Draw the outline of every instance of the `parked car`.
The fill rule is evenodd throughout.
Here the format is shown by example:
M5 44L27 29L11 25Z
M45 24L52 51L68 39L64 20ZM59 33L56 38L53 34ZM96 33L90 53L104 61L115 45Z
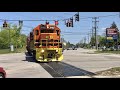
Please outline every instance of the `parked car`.
M68 47L70 48L67 48L67 50L73 50L72 47Z
M76 47L72 47L72 50L77 50L77 48Z
M73 46L74 47L70 47L66 49L68 50L77 50L77 48Z
M0 78L6 78L6 74L5 70L1 67L0 68Z

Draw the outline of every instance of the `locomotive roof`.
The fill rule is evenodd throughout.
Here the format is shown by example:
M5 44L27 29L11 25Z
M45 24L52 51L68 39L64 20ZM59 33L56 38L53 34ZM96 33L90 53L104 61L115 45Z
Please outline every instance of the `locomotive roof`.
M50 26L52 26L57 29L60 30L59 27L53 24L40 24L36 27L34 29L40 29L42 25L43 26L43 30L45 28L46 29L47 25L50 27ZM45 27L44 27L45 26ZM47 28L48 29L48 28ZM50 29L50 28L49 29Z

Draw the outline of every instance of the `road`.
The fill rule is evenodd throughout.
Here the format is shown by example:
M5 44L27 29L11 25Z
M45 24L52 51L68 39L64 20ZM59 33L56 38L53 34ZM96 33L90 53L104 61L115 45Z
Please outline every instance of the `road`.
M66 78L73 77L86 76L90 76L96 72L99 71L108 69L112 67L120 67L120 55L110 54L95 54L94 55L93 50L89 50L80 48L77 50L65 50L63 54L64 54L64 58L63 61L58 64L54 63L49 63L49 67L51 67L51 70L47 68L44 67L45 65L37 63L35 63L31 56L29 56L24 53L6 54L0 55L0 66L4 67L7 73L7 78L53 78L58 74L53 74L53 73L57 72L62 75ZM54 72L53 71L52 69L54 69Z

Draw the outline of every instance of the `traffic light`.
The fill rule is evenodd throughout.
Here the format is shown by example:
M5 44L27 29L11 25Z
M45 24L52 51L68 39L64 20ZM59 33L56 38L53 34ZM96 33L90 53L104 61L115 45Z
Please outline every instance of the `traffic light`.
M73 27L73 18L74 17L70 18L70 27Z
M22 26L23 25L23 21L19 20L19 26Z
M5 21L4 20L3 27L7 27L7 22Z
M50 23L46 21L46 25Z
M78 13L76 14L75 15L75 21L79 21L79 13Z
M65 19L65 24L67 27L67 23Z
M68 20L66 24L67 27L70 27L70 21Z
M58 21L55 21L55 25L58 25Z
M68 23L67 21L66 26L69 27L70 25L69 21Z

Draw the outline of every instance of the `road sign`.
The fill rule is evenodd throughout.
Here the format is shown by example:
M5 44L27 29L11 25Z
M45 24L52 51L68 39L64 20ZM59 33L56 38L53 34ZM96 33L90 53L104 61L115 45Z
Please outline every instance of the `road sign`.
M118 39L118 35L113 35L113 39Z
M113 40L113 37L107 37L107 40Z
M116 28L106 28L106 34L109 35L113 35L118 34L118 29Z

